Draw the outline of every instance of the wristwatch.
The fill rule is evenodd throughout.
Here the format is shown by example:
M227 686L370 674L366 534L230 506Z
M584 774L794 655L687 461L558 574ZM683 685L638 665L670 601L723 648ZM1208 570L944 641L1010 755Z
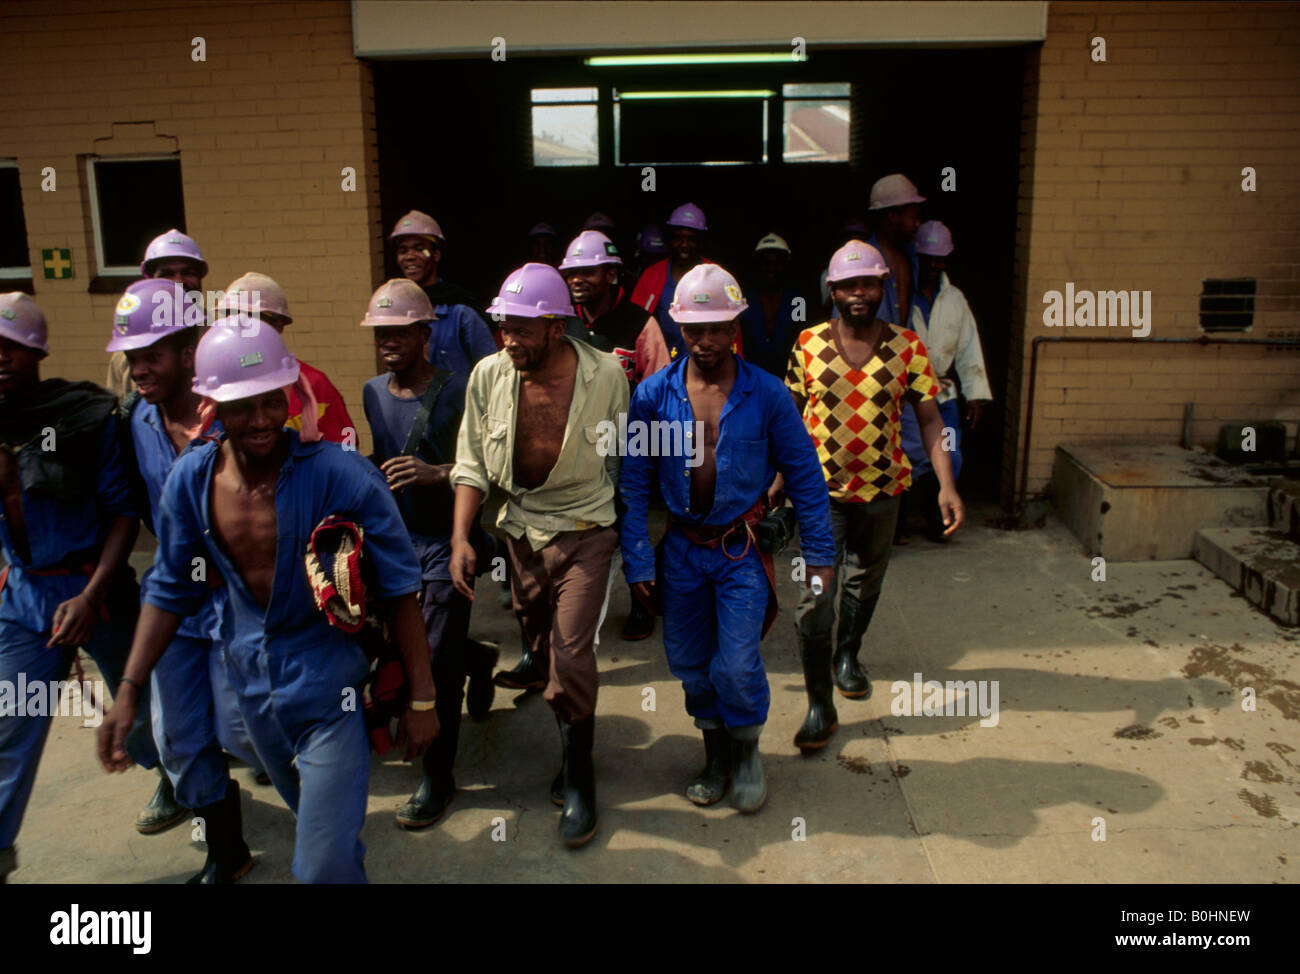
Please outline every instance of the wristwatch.
M424 712L434 710L436 706L436 700L422 701L410 700L409 705L410 709L417 712Z

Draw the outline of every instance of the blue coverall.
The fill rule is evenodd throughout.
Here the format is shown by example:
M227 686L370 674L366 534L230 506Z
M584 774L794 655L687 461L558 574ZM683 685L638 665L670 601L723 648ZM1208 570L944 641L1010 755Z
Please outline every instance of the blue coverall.
M172 642L158 662L151 677L151 713L154 737L164 769L171 780L179 803L192 809L215 803L225 798L229 776L226 761L221 751L223 746L247 763L256 763L231 685L225 675L221 647L212 640L219 621L213 594L195 614L186 617ZM136 460L156 527L163 486L177 456L158 406L139 400L131 411L130 428ZM209 581L217 580L214 572L206 573ZM154 568L145 572L146 583Z
M897 281L892 273L882 279L884 294L876 316L880 320L910 328L910 322L899 322L899 299ZM914 244L910 244L904 249L911 264L912 286L913 293L909 301L909 308L914 299L916 283L919 278L919 260L916 254ZM874 233L866 242L879 251L880 243Z
M498 350L489 327L470 306L459 304L439 304L434 307L437 320L432 323L432 331L426 351L426 357L435 366L468 377L475 364L483 358L495 354Z
M97 561L109 528L117 517L136 515L120 450L116 420L110 416L98 437L97 479L77 504L22 492L21 499L30 558L16 551L7 519L0 513L0 545L9 568L0 603L0 680L15 688L23 676L27 685L65 680L75 655L73 647L47 648L56 606L82 592L89 578L80 566ZM50 716L30 716L7 713L0 716L0 851L13 846L28 802L51 721ZM129 653L139 606L135 580L125 568L111 586L105 603L110 619L97 621L85 649L96 662L114 697ZM147 706L142 706L127 741L127 752L137 764L149 769L158 765L158 755L148 731ZM49 570L69 568L68 574L36 575L32 569Z
M785 477L785 490L794 505L807 566L831 566L835 561L826 482L808 431L781 380L738 358L736 379L721 413L716 451L716 480L713 508L707 512L690 510L690 475L686 456L624 456L619 487L625 507L620 541L628 583L655 581L655 556L648 533L647 512L652 478L656 478L671 517L697 525L726 525L747 511L768 488L779 470ZM674 526L665 537L662 564L664 643L671 671L683 682L687 711L700 722L721 720L729 729L766 723L770 695L759 647L769 593L768 580L756 546L735 560L745 546L745 536L738 532L726 541L729 552L694 544ZM687 356L639 383L629 409L629 444L639 423L668 422L683 424L695 440L694 416L684 382Z
M406 529L382 475L365 459L330 442L302 443L296 431L286 431L290 446L276 489L277 544L273 591L265 609L256 602L213 531L209 498L219 443L195 443L177 461L162 493L159 555L145 589L145 602L181 616L197 611L208 596L207 583L192 580L192 558L203 557L216 565L226 583L220 631L229 675L260 761L298 820L293 875L303 882L365 882L364 847L359 838L366 811L370 750L357 688L369 669L364 651L316 608L303 560L314 526L333 513L363 526L365 554L377 580L371 594L389 600L420 590L420 569Z

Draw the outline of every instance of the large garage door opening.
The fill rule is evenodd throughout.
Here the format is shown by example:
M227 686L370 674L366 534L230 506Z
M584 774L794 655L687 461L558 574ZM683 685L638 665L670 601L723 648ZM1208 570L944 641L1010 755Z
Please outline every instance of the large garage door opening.
M554 228L561 248L597 210L615 221L614 239L630 265L642 227L664 221L675 206L694 201L708 217L705 256L724 265L745 285L755 274L754 244L767 233L780 234L790 245L792 282L808 298L809 323L822 319L819 278L847 220L867 218L869 186L882 175L903 171L927 198L921 218L943 220L955 236L948 275L966 294L979 326L995 402L967 442L961 488L970 497L996 501L1001 463L1001 403L1005 401L1024 48L815 52L804 62L627 65L592 56L385 62L374 63L382 214L386 231L412 207L434 215L447 238L441 274L487 301L510 270L529 258L529 230L543 222ZM390 251L385 272L398 274Z

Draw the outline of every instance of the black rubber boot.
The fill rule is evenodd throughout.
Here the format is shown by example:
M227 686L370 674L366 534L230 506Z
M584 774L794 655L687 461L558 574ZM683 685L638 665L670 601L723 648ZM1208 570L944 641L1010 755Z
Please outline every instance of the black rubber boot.
M135 826L138 832L147 835L156 834L171 828L185 819L190 811L177 803L172 785L161 765L157 769L160 781L152 798L136 817Z
M857 657L860 645L873 611L876 599L872 600L870 606L863 605L846 593L842 596L833 662L834 682L840 693L849 699L864 699L870 696L872 689L867 673L859 664Z
M564 803L560 821L560 834L565 845L571 849L583 846L595 835L598 825L598 816L596 803L593 749L594 745L594 716L576 724L561 721L561 733L565 740L565 774Z
M940 486L937 476L932 471L915 480L910 491L913 502L923 513L926 524L926 537L931 543L947 544L950 539L942 534L946 530L942 520L942 514L938 506L938 497Z
M493 679L496 686L511 689L530 691L544 690L547 682L546 676L537 665L528 643L525 641L520 659L512 671L498 671Z
M752 813L762 808L766 801L767 789L759 752L759 740L764 724L727 729L734 747L733 765L734 769L731 792L733 805L743 813Z
M466 643L466 671L468 678L468 685L466 695L466 707L471 718L476 721L483 721L489 717L495 694L495 684L493 680L493 672L498 662L500 653L499 646L493 642L481 642L469 638Z
M655 618L633 594L631 600L631 610L620 634L622 639L626 641L637 641L647 638L653 633L655 626Z
M18 862L17 859L16 847L10 847L0 851L0 885L7 884L7 875L16 870Z
M254 864L251 853L242 835L242 816L240 791L236 781L229 780L225 797L220 802L194 809L194 815L203 820L203 828L207 846L207 858L203 868L188 880L188 884L222 885L233 884L249 872Z
M560 734L562 751L560 768L552 782L550 792L551 801L557 806L563 807L565 800L565 782L564 777L567 764L568 740L563 731L563 724L557 718L557 723L560 727Z
M833 701L831 666L831 646L829 640L807 641L800 638L800 653L809 707L804 723L795 735L794 743L805 755L824 747L833 733L838 729L838 717Z
M455 715L445 711L439 714L440 726L439 732L422 757L422 777L419 785L411 797L396 813L397 824L409 830L417 830L433 825L442 818L455 795L456 787L452 771L458 746L460 724L459 703L457 702Z
M709 806L721 801L726 795L731 783L732 771L732 742L726 729L719 724L702 728L706 760L705 766L687 786L686 796L694 805Z

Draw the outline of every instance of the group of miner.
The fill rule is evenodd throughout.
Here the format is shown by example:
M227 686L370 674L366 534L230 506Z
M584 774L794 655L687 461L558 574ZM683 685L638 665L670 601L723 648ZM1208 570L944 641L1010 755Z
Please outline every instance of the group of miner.
M159 783L134 825L152 835L193 817L200 820L208 858L191 883L235 883L253 867L229 755L278 792L297 819L292 874L302 882L365 882L363 830L372 752L394 744L421 767L419 784L395 817L408 830L435 824L451 805L462 709L485 720L497 686L543 692L560 730L560 767L550 788L564 845L581 848L599 829L594 752L599 675L595 650L620 563L632 606L623 638L647 638L661 617L664 652L703 740L703 767L683 788L689 802L759 811L768 794L759 748L771 697L759 643L777 618L777 556L797 528L798 546L781 557L804 567L795 623L809 707L793 743L813 754L838 730L834 692L861 701L872 687L857 657L880 594L904 496L915 474L927 521L945 538L965 521L955 482L959 387L971 425L990 396L973 315L945 271L953 237L940 221L920 222L922 195L897 173L872 186L868 222L848 221L823 275L826 315L796 314L781 275L791 248L773 233L755 247L759 284L749 290L705 255L706 214L689 202L639 237L639 277L596 220L550 258L543 238L532 260L510 273L482 315L470 293L439 276L446 241L436 220L416 210L399 219L389 238L401 276L377 288L360 320L385 371L365 383L362 399L374 453L362 455L343 397L325 375L288 351L294 321L285 292L267 275L250 271L230 284L206 318L200 292L209 268L195 240L175 229L155 238L111 317L108 386L40 377L50 332L36 301L20 291L0 296L0 543L6 564L0 597L0 881L18 865L15 843L54 715L16 700L12 688L66 682L82 649L95 661L113 699L98 731L99 759L107 770L156 769ZM498 646L470 638L475 586L503 565L524 647L516 667L497 670ZM154 561L138 583L128 562L142 521L158 540ZM680 450L638 449L633 430L681 430ZM651 537L651 503L667 510L666 532Z

